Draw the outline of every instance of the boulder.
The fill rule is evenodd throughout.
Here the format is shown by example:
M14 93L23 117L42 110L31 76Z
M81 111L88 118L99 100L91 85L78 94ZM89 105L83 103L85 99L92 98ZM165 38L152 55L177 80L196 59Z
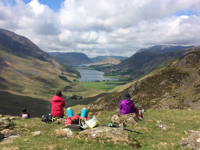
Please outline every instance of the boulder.
M62 135L64 137L69 137L73 135L73 133L69 128L65 128L63 129L55 130L56 134L58 135Z
M3 114L0 114L0 117L3 117Z
M192 149L199 150L200 148L200 131L195 131L191 130L189 131L185 131L186 134L188 134L190 135L186 138L180 141L179 144L180 146L185 148L188 149Z
M0 128L8 128L10 124L11 120L8 118L1 118L0 121Z
M86 134L93 140L95 140L97 137L110 138L115 144L117 141L126 142L124 143L129 142L129 138L128 133L121 128L117 128L105 127L96 127L96 128L84 130L80 132L79 131L79 136L82 135Z
M31 133L33 134L31 135L36 136L41 134L41 131L35 131Z
M17 120L17 118L15 117L11 117L8 119L13 120Z
M133 126L137 124L137 120L138 120L136 116L136 114L132 113L128 114L126 114L118 116L119 115L114 115L111 119L112 123L123 124L123 126Z

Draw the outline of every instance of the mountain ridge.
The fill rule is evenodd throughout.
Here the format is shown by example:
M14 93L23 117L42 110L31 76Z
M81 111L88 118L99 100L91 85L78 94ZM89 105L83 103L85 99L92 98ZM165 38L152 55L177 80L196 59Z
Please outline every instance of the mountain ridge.
M65 64L70 65L77 65L86 64L93 63L86 54L77 52L69 52L67 53L63 53L55 55L53 55L54 58L59 61Z
M149 75L148 74L140 80L136 81L123 91L118 93L114 93L103 97L92 103L88 107L89 110L95 109L98 110L107 110L112 111L118 109L118 105L123 98L123 96L127 91L132 97L132 99L136 105L141 107L145 109L155 108L162 109L200 109L200 103L199 99L200 95L199 93L200 89L200 64L199 66L200 60L200 46L197 46L198 50L194 52L188 53L178 59L171 62L170 65L165 66L160 70L153 74Z

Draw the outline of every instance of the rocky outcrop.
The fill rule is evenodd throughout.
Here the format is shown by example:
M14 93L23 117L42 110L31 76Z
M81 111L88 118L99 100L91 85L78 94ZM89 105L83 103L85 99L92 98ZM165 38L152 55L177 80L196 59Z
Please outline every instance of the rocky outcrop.
M191 130L189 131L185 131L186 134L188 134L190 135L186 138L180 141L179 144L180 146L188 149L192 149L199 150L200 148L200 131L195 131Z
M98 127L96 128L90 129L79 132L79 137L82 134L86 134L88 135L90 139L94 140L98 137L108 138L112 138L111 139L114 143L118 142L116 141L129 142L129 137L127 132L123 131L123 129L122 128L118 128L102 127Z
M0 121L0 129L8 128L10 124L11 120L8 118L1 118Z
M118 116L119 115L114 115L111 119L112 123L116 123L121 125L119 126L132 126L136 125L138 120L135 114L133 113L129 114L126 114Z
M55 130L55 133L58 135L60 135L64 137L69 137L73 135L73 133L69 128L65 128L63 129Z

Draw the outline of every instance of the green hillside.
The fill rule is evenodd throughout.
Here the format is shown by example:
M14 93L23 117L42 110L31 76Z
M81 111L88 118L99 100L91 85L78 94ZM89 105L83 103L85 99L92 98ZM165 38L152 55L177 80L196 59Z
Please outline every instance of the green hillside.
M137 80L132 84L121 92L108 95L103 97L97 101L90 104L88 108L92 110L93 108L102 110L114 110L118 109L118 105L123 98L123 94L127 92L132 95L132 99L136 105L146 109L152 108L165 109L173 109L171 108L182 109L188 108L193 109L200 109L199 93L200 73L199 75L200 65L199 66L200 58L200 50L189 53L172 62L166 66L164 66L156 71L137 81Z
M76 70L66 65L62 65L38 47L28 39L9 31L5 30L0 30L0 94L0 113L13 115L19 112L23 107L27 107L30 112L37 112L33 114L36 116L40 116L47 111L47 106L51 98L54 94L55 90L60 89L64 91L63 92L64 96L71 94L63 90L67 86L70 86L71 82L76 79L79 74Z
M135 54L129 58L116 65L112 67L103 68L100 70L104 71L106 76L116 75L120 75L120 79L123 80L128 80L128 82L132 81L134 79L138 79L143 76L150 72L158 66L168 61L171 61L176 58L184 55L187 53L194 51L195 51L200 47L193 47L182 50L181 49L180 51L178 46L176 52L174 47L172 52L164 53L153 52L156 50L154 50L142 51Z
M128 150L132 149L149 150L164 150L181 149L185 150L188 148L182 148L179 144L180 141L189 136L186 132L188 131L195 130L193 131L199 130L199 126L200 112L197 110L184 110L170 109L159 110L151 109L144 113L144 120L138 122L137 126L127 127L126 128L139 132L144 134L138 134L133 132L125 131L128 135L128 140L124 139L124 141L115 141L110 138L103 136L101 136L94 138L85 134L81 134L77 131L72 130L74 134L70 137L67 137L66 134L60 134L55 131L57 130L64 129L64 123L56 124L48 124L41 122L41 118L22 119L12 120L10 128L9 127L10 132L20 134L19 136L9 143L7 143L2 139L0 139L0 149L17 148L21 150L30 150L53 149L62 150L71 149L69 150L84 149L90 150L94 149L113 150L119 149ZM96 117L99 122L99 127L107 127L110 122L111 117L115 114L119 114L119 111L108 112L108 111L99 112L93 113ZM41 131L39 135L33 133L37 131Z

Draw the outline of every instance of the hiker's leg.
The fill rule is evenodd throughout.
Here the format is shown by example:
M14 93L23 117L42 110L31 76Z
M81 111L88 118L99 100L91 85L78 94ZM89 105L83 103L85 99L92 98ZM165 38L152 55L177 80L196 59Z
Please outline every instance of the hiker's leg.
M73 112L71 108L68 108L67 111L67 117L72 117L73 116Z
M87 118L87 109L85 108L83 108L81 112L81 117L83 117Z

